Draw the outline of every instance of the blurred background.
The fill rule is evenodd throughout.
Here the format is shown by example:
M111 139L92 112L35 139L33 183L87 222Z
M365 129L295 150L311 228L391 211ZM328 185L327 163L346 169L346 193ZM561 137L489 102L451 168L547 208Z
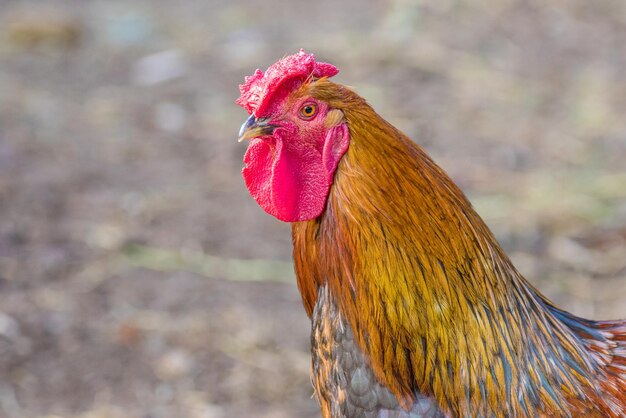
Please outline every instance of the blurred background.
M303 47L342 69L336 80L352 86L372 103L378 112L421 144L466 192L521 271L554 301L577 314L597 319L626 317L626 2L615 0L522 1L394 0L296 2L127 0L0 1L0 418L320 417L309 381L309 322L301 305L291 266L290 227L265 214L248 195L240 175L245 144L237 144L236 134L247 113L234 104L242 78Z

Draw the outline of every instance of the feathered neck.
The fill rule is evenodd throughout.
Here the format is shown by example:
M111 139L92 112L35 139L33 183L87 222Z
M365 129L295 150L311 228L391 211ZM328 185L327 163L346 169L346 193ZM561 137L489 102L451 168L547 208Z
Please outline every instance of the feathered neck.
M311 315L320 284L327 282L343 314L350 323L378 378L408 407L416 391L434 396L442 408L455 416L568 416L574 411L600 416L621 416L619 387L610 379L605 368L613 346L611 327L620 327L618 323L596 323L577 318L556 308L533 288L515 269L485 224L462 193L451 180L419 147L376 114L362 99L348 89L326 81L311 92L344 112L351 136L350 148L340 163L324 214L315 220L293 224L294 256L299 286L307 314Z

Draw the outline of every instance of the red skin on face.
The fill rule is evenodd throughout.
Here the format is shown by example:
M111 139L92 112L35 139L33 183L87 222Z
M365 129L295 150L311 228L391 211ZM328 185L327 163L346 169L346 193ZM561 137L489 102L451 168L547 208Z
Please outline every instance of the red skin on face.
M337 69L329 64L315 62L313 54L299 53L286 57L271 66L264 75L259 69L240 86L241 96L236 102L258 118L268 117L270 124L278 126L272 135L252 139L244 158L245 166L242 173L250 194L266 212L285 222L293 222L313 219L323 212L333 176L339 161L349 146L349 131L344 123L329 127L324 124L328 109L324 103L316 102L318 112L312 119L304 119L298 115L301 106L313 100L306 98L283 109L287 96L310 77L329 77L337 73Z

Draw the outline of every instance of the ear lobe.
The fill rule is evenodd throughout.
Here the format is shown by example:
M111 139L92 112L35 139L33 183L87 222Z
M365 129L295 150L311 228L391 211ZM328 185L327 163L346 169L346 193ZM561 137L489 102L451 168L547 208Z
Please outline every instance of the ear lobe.
M326 136L323 150L322 161L329 177L329 182L332 182L332 178L341 158L348 148L350 139L348 126L344 123L342 123L329 130Z

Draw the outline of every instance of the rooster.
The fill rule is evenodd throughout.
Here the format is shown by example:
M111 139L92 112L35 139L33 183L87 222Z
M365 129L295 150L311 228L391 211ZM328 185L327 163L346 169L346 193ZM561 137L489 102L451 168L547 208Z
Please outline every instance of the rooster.
M626 417L626 321L591 321L557 308L518 272L463 193L419 146L373 111L366 101L351 89L329 80L339 72L333 65L316 61L313 55L300 51L245 79L238 102L250 115L239 131L239 140L250 140L244 159L243 177L250 194L265 211L282 221L291 222L297 280L305 309L312 322L312 383L324 418L513 417Z

